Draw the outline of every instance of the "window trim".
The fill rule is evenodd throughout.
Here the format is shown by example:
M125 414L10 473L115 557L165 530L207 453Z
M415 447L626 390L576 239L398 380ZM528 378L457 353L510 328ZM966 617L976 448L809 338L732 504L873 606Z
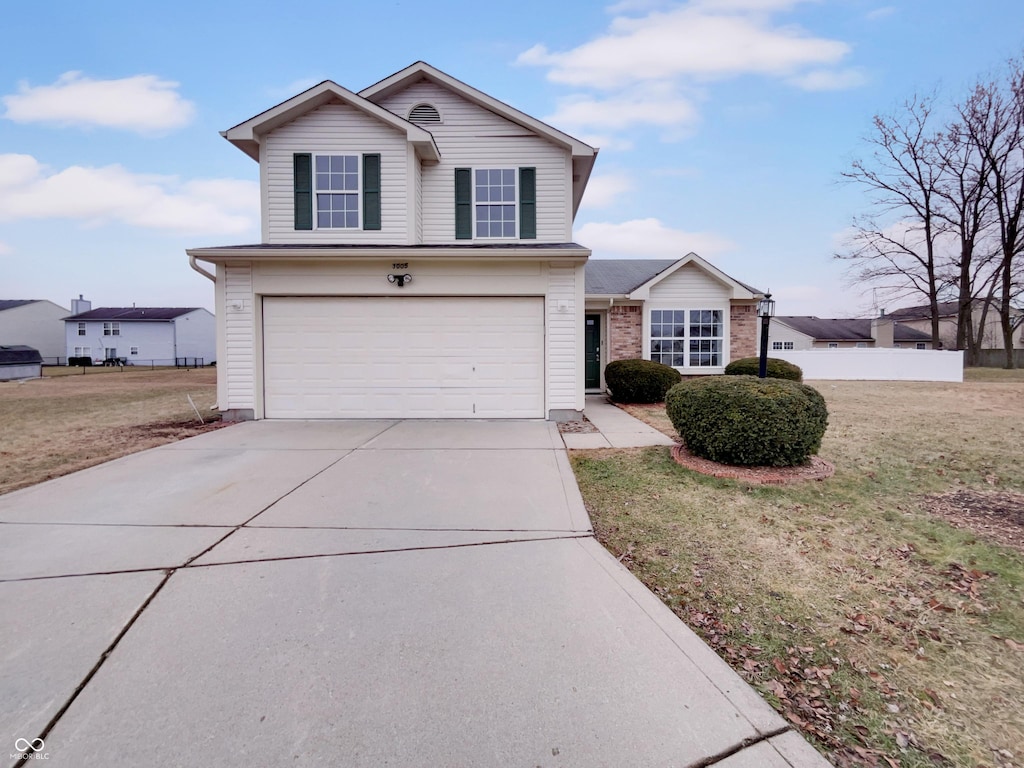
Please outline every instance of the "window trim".
M311 172L310 177L311 197L312 231L361 231L363 227L363 217L365 204L363 198L364 184L363 151L312 151L311 156ZM334 191L330 190L320 191L317 184L317 160L321 157L351 157L355 159L356 163L357 189L353 190ZM320 211L318 205L318 195L323 194L354 194L357 205L357 226L331 227L321 227L319 223Z
M139 347L137 346L130 346L130 355L135 356L139 354Z
M729 306L688 305L646 306L643 317L643 358L653 360L651 347L654 340L671 338L685 342L684 366L670 366L682 372L701 373L710 373L723 370L729 360L730 316ZM655 337L652 332L654 311L682 311L687 313L685 322L686 334L681 338L660 336ZM721 335L712 337L694 337L690 336L691 320L689 313L707 311L721 313ZM719 341L718 363L711 365L691 365L691 355L703 353L690 351L690 342L701 340Z
M87 326L86 322L77 322L77 336L87 336Z
M521 217L520 206L520 187L519 168L502 166L494 167L482 167L472 166L471 171L472 240L500 241L513 241L519 239L519 230ZM499 171L503 173L508 171L512 173L514 198L511 204L513 212L513 236L496 236L486 235L482 236L478 234L478 208L482 205L493 205L492 201L481 202L477 200L477 187L476 174L481 171ZM500 205L509 205L505 201L501 201ZM506 186L502 182L501 187Z
M103 336L120 336L120 323L117 321L105 321L103 324Z

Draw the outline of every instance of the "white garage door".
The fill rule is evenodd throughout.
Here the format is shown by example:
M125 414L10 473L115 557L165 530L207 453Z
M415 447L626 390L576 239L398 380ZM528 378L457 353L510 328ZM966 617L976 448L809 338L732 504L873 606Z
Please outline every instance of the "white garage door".
M358 298L266 297L263 304L265 415L269 418L544 418L544 329L542 298L435 298L401 297Z

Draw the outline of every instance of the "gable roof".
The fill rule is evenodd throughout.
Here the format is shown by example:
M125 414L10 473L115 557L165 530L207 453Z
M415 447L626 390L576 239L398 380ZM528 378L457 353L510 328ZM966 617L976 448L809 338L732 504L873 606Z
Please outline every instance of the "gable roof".
M197 310L195 307L185 308L170 308L134 307L127 308L103 307L63 318L67 321L100 320L135 321L168 321Z
M17 365L38 363L42 363L42 358L38 350L29 346L21 345L12 345L6 346L0 345L0 365Z
M827 319L814 316L775 316L774 321L781 322L795 330L819 341L869 341L874 339L871 333L872 320L855 318L843 319ZM931 342L931 335L898 323L894 323L894 342Z
M931 308L929 304L900 308L888 313L887 316L900 320L931 320ZM959 303L955 301L937 302L938 317L957 317L959 310ZM988 303L990 313L998 313L998 303L993 300L976 299L972 303L978 306L979 312L982 305ZM1014 307L1011 312L1021 312L1018 308Z
M603 295L612 294L622 295L628 294L665 270L677 261L672 259L589 259L585 268L585 294Z
M259 137L303 115L329 103L340 102L358 110L405 134L421 159L436 162L440 160L440 154L432 136L428 131L329 80L325 80L301 93L221 133L229 141L255 160L259 160Z
M731 288L734 293L733 298L748 299L760 298L763 292L729 276L692 252L679 259L589 259L585 267L586 295L610 295L644 299L650 288L682 267L692 264Z
M41 300L0 300L0 311L2 311L15 308L40 301Z
M423 80L431 81L456 93L467 100L570 150L573 164L573 213L577 211L599 150L513 107L478 90L423 61L418 61L408 67L360 91L358 95L377 103L413 83Z

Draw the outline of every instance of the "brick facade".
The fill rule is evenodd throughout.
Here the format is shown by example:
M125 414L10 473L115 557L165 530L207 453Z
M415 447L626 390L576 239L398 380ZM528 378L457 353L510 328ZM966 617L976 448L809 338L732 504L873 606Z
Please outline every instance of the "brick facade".
M746 357L758 356L758 318L756 312L756 304L733 304L730 309L730 359L735 360Z
M616 305L609 308L608 321L609 334L608 355L608 362L624 359L634 359L642 357L642 306Z

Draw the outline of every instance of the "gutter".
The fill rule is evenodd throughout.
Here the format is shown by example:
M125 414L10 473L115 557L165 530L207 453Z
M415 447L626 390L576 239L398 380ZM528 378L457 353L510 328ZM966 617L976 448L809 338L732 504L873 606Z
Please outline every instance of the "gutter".
M216 277L212 274L198 265L195 256L189 253L189 263L192 269L201 274L216 284Z

